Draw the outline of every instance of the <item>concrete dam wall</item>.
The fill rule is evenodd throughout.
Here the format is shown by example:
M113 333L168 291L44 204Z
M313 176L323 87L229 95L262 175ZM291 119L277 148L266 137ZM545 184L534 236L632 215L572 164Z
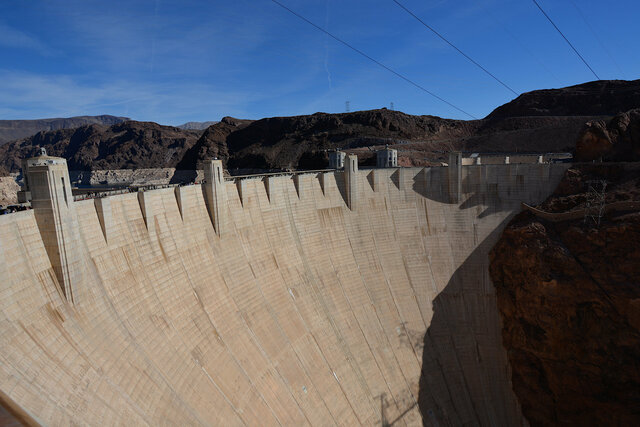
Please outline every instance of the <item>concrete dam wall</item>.
M488 274L488 253L509 218L520 210L520 202L536 204L556 188L567 164L452 165L448 167L359 170L306 174L218 182L217 193L205 184L149 191L76 202L66 200L68 218L53 225L35 209L0 217L0 401L4 410L27 422L55 425L359 425L521 425L524 421L511 385L494 290ZM52 249L51 240L63 245Z

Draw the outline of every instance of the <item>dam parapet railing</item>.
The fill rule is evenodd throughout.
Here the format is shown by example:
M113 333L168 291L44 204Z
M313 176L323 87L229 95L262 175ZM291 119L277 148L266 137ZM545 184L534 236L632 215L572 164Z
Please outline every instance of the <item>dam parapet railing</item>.
M516 164L531 164L554 163L565 163L574 161L571 153L487 153L481 153L476 152L472 153L463 153L462 166L481 165Z
M99 187L89 187L78 189L74 188L74 190L82 190L81 194L73 194L74 201L79 201L106 197L130 193L140 192L170 188L183 187L203 184L204 180L199 181L159 184L158 183L143 185L144 184L118 185L123 188L117 188L106 190L100 190ZM335 169L321 169L317 170L311 170L289 171L262 173L258 174L236 175L224 175L225 182L231 182L238 183L239 180L252 179L263 179L267 177L281 177L311 174L334 172L339 171Z
M216 234L223 235L233 220L229 217L228 200L238 198L243 207L250 191L255 192L255 185L251 181L262 180L269 203L284 189L281 179L289 179L293 184L299 200L306 197L305 192L314 193L311 182L316 178L323 196L343 201L345 207L354 212L371 191L375 193L394 187L401 191L412 189L418 195L441 203L452 204L462 203L461 209L486 204L489 199L497 201L490 204L497 206L501 198L517 199L536 190L540 183L563 172L569 165L554 166L539 157L535 164L511 164L505 158L501 164L482 165L482 161L465 167L462 153L450 153L448 167L378 168L359 170L357 155L346 155L343 170L329 169L279 172L255 175L225 176L222 161L215 159L204 163L204 182L138 185L106 191L96 191L74 196L65 159L42 155L25 161L25 190L32 195L31 205L51 262L62 291L69 301L73 303L73 283L80 283L82 274L80 243L80 227L75 204L87 202L92 199L105 239L109 241L112 218L111 205L116 200L111 197L125 197L129 193L136 193L141 212L149 233L153 232L158 207L154 201L156 191L173 190L180 214L184 216L183 205L190 191L183 187L199 187Z
M101 186L73 187L73 199L75 201L107 197L135 192L139 192L201 184L205 181L202 178L202 169L197 169L195 180L188 182L137 184L138 183L115 182L111 185L105 183ZM524 153L506 154L484 153L459 153L463 156L459 166L501 165L514 164L538 164L562 162L567 163L571 158L570 153L558 153L534 154ZM238 183L242 180L265 179L271 177L292 177L295 181L297 176L317 174L322 180L322 174L331 173L336 173L340 174L344 172L344 168L328 168L312 170L295 170L237 175L224 175L224 181ZM359 166L360 170L365 173L379 169L425 169L437 168L440 166L416 167L402 167L380 168L368 166ZM70 171L70 176L75 177L89 174L85 171ZM30 201L20 204L30 208ZM442 167L448 167L449 163L443 163ZM105 186L110 189L100 189ZM165 169L160 170L166 174ZM186 171L174 171L177 172L188 172ZM77 179L72 179L73 183Z
M72 187L73 201L79 201L106 197L130 193L203 184L202 169L197 169L193 181L187 181L160 183L154 178L154 183L146 184L115 182L111 185L106 184L76 188ZM544 154L532 153L497 154L493 153L461 153L461 161L458 166L466 166L524 164L566 163L572 160L570 153L548 153ZM270 177L291 177L297 182L297 176L315 174L322 179L323 174L332 173L342 174L345 168L327 168L312 170L295 170L237 175L224 175L224 181L239 184L241 180L266 179ZM440 166L416 167L402 167L380 168L368 166L358 166L364 174L380 169L426 169L437 168ZM92 172L82 171L70 171L71 182L75 182L78 176L85 176ZM160 169L169 181L172 176L167 169ZM179 176L186 175L190 171L173 171ZM30 201L24 201L20 205L30 208ZM114 172L128 172L132 175L129 170L119 170ZM449 163L443 163L442 167L448 167ZM150 169L142 171L149 175ZM97 171L105 174L111 171ZM374 186L376 181L370 180ZM100 189L105 187L110 189ZM29 163L25 162L25 166Z
M179 170L168 168L155 169L101 171L68 171L73 185L77 182L83 185L79 187L72 187L74 201L79 201L123 194L198 184L203 182L203 172L201 168L197 169L194 176L193 171ZM572 160L571 153L544 153L462 153L462 159L461 166L469 166L511 164L526 164L568 162ZM234 181L237 185L239 180L248 179L264 179L268 177L281 177L290 176L295 180L297 175L333 173L342 173L345 168L325 168L327 169L278 171L272 172L262 172L254 174L230 175L224 175L225 182ZM360 170L367 173L371 170L380 169L372 166L359 166ZM152 182L147 184L141 183L139 175L146 177ZM93 174L97 174L99 184L91 184ZM112 182L104 179L111 175L118 177ZM23 206L30 207L30 203L26 200L20 200ZM384 169L402 169L398 166ZM188 181L188 177L196 177ZM447 167L447 162L441 165ZM169 182L174 180L178 182Z

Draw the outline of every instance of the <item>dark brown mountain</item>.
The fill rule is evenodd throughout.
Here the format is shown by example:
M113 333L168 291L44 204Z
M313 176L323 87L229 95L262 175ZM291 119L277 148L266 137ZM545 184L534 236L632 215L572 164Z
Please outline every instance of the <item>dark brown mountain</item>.
M3 166L11 172L18 172L21 159L35 155L39 147L44 147L49 155L66 157L70 170L127 169L148 168L175 167L183 157L185 153L199 138L201 132L184 130L149 122L128 121L111 126L95 125L82 126L76 129L65 129L47 132L40 132L32 137L6 144L0 147L0 158Z
M388 144L399 150L399 159L402 164L419 166L445 160L446 152L453 150L499 152L530 152L573 151L578 134L587 121L600 118L600 116L528 117L468 121L445 119L433 116L415 116L392 110L382 109L338 114L319 113L303 116L266 118L231 128L224 121L209 128L192 150L200 153L195 159L192 154L179 165L186 169L194 168L196 159L202 159L206 153L222 158L232 171L236 168L282 169L313 169L325 167L327 162L327 150L338 148L358 154L360 159L366 164L374 164L372 149Z
M250 120L243 120L230 117L224 117L221 121L207 128L197 142L187 150L183 158L176 166L180 169L194 169L197 165L198 161L209 158L218 158L228 160L229 156L229 151L226 143L228 136L232 133L242 129L253 122Z
M181 169L194 169L198 161L210 157L220 157L232 172L237 169L312 169L326 167L327 150L338 148L358 154L364 164L373 164L374 149L389 143L399 150L399 162L404 165L428 165L444 160L447 152L451 150L490 152L531 152L574 151L575 143L587 122L610 121L617 112L640 107L640 80L634 81L598 81L561 89L535 91L525 94L497 109L485 119L468 121L445 119L433 116L415 116L385 109L336 114L319 113L303 116L267 118L255 121L226 118L203 131L191 131L150 123L134 122L110 126L87 126L74 130L45 132L12 144L0 150L0 168L15 172L21 157L35 153L37 146L45 146L52 154L67 156L71 169L104 169L175 166ZM635 139L635 131L624 134Z
M245 121L233 121L233 125L226 119L208 129L192 150L199 152L198 159L202 159L203 153L214 154L223 159L230 169L241 168L267 169L320 168L325 167L327 157L326 150L338 148L352 149L377 145L392 144L401 141L424 141L436 138L457 138L472 134L477 127L477 123L443 119L432 116L412 116L396 111L382 109L339 114L319 113L303 116L267 118L251 122ZM195 158L187 156L181 166L188 169L193 167Z
M538 90L522 94L512 101L497 108L487 116L487 119L530 116L613 116L619 113L640 107L640 80L627 81L623 80L599 80L558 89L552 89Z
M46 131L73 128L91 124L111 125L130 120L129 118L106 115L98 116L81 116L66 118L58 118L27 120L0 120L0 145L7 142L31 136L41 131Z
M328 157L327 150L339 148L357 154L364 164L374 164L374 149L389 144L398 149L401 164L418 166L436 163L445 159L447 152L453 150L498 152L503 151L538 152L572 150L578 134L586 122L601 117L538 117L464 121L439 118L434 116L415 116L392 110L382 109L338 114L317 113L305 116L267 118L255 121L226 118L203 131L191 131L149 123L131 121L109 127L96 125L41 133L0 147L0 166L10 171L18 171L20 158L36 153L37 147L44 146L50 154L67 157L71 169L109 169L147 167L176 167L180 169L195 169L198 161L213 157L221 158L232 172L237 169L271 170L286 169L316 169L326 167Z

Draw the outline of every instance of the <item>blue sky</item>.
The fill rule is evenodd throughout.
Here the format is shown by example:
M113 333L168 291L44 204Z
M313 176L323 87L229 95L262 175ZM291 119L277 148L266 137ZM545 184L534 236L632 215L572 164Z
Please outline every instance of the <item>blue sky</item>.
M180 1L0 0L0 119L16 119L111 114L175 125L188 121L218 120L225 115L252 118L344 111L348 99L351 111L391 106L411 114L429 114L453 118L468 117L389 73L267 0L203 1ZM390 0L279 0L291 8L386 65L475 116L484 118L492 109L512 99L514 95L471 64ZM404 5L519 93L542 88L562 87L596 79L530 0L400 0ZM638 53L640 4L635 1L537 0L602 79L635 79L640 77L640 57Z

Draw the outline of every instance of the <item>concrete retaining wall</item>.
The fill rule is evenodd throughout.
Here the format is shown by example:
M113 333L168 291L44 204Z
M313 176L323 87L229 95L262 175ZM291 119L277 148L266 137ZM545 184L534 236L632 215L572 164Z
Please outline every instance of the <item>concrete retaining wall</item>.
M136 193L113 196L98 204L95 200L75 202L80 237L74 247L83 265L82 283L73 283L73 305L63 297L32 211L0 216L0 390L28 414L42 424L302 425L399 423L420 425L420 408L426 424L520 425L524 421L511 387L494 292L487 270L487 254L508 219L520 209L520 202L539 203L554 189L568 165L527 165L464 166L460 172L459 201L451 204L447 168L360 170L347 187L343 172L301 176L296 182L289 176L224 183L226 196L220 210L225 222L219 233L213 228L202 185L146 191L142 205ZM357 196L357 210L346 207L346 192Z

